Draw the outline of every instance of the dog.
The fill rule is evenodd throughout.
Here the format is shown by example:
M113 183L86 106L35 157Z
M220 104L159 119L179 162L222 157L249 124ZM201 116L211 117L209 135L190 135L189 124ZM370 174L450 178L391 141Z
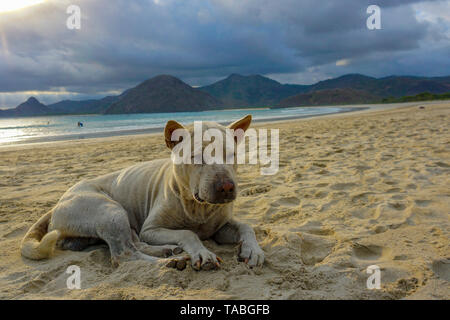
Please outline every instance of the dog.
M21 244L21 254L26 258L37 260L51 257L55 247L67 250L82 250L98 241L106 242L110 250L112 266L116 266L125 261L142 259L154 263L159 263L179 269L184 269L189 259L194 270L207 270L219 268L222 260L203 245L202 240L211 238L220 244L240 244L239 259L251 267L263 265L264 253L258 245L253 229L249 226L233 219L233 203L238 193L236 180L237 166L235 162L231 164L177 164L170 158L141 163L128 168L92 179L81 181L66 191L54 208L44 215L32 226L24 237ZM203 122L202 132L209 128L217 129L226 136L228 129L246 131L252 122L250 114L226 127L214 122ZM176 129L187 130L191 136L194 130L170 119L165 126L164 135L166 144L172 151L179 141L172 141L172 135ZM188 256L178 259L171 259L166 256L182 252L186 252ZM240 142L233 136L235 146Z

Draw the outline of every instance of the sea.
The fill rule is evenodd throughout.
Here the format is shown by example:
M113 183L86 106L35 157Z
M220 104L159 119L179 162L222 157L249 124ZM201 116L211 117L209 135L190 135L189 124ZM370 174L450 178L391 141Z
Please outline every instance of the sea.
M331 107L303 107L276 109L264 108L221 110L196 112L159 113L137 114L103 115L67 115L11 118L0 118L0 146L5 145L64 140L81 139L96 137L105 137L130 134L149 133L162 131L167 121L172 119L184 124L188 124L194 121L214 121L224 124L237 120L246 115L251 114L254 122L301 118L349 111L356 109L345 107ZM80 121L84 126L77 126Z

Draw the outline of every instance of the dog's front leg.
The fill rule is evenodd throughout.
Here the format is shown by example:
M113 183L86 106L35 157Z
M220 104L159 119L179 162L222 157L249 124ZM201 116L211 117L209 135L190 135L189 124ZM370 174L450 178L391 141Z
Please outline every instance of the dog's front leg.
M204 247L201 241L195 233L189 230L175 230L163 228L144 228L138 237L143 241L151 245L164 245L171 244L180 246L183 250L189 254L193 268L196 270L208 270L218 268L220 259L213 253Z
M254 232L252 228L246 224L231 220L224 225L220 230L215 233L213 237L218 243L227 244L239 243L242 245L240 247L239 258L246 263L251 267L256 266L261 266L264 261L264 253L257 243L256 237Z

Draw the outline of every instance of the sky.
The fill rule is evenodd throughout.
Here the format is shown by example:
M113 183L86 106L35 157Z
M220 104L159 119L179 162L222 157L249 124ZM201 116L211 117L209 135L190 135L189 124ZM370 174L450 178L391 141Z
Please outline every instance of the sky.
M231 73L264 75L284 83L308 84L349 73L359 73L376 77L396 75L439 76L450 75L450 0L419 1L415 0L344 0L328 1L306 0L68 0L39 0L38 4L11 11L5 11L9 4L20 0L0 0L0 109L14 107L32 95L47 104L66 99L80 100L116 94L158 74L171 74L193 86L202 86L227 77ZM381 29L369 30L366 25L368 5L380 6ZM66 12L70 5L79 6L81 14L81 29L69 29L66 24L71 15Z

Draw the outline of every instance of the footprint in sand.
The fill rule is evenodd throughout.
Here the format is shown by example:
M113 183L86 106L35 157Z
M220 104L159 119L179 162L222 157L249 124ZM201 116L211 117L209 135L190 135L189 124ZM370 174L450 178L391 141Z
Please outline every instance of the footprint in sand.
M64 271L64 266L59 266L49 271L43 272L41 273L33 279L25 283L21 288L24 292L31 293L35 293L42 292L48 284L55 280L58 276L63 275L64 275L65 278Z
M450 168L450 165L446 163L442 162L435 162L434 164L437 166L445 168Z
M383 225L378 225L372 228L372 229L375 233L379 234L377 233L382 233L387 231L388 229L388 227Z
M3 237L9 239L9 238L13 238L24 235L26 233L30 226L27 224L19 226L19 227L4 234Z
M314 198L319 199L325 198L328 194L327 192L321 191L320 190L318 191L314 194Z
M414 200L417 205L421 207L425 207L429 205L429 204L433 202L430 200L417 199L415 200Z
M313 165L317 167L324 168L328 165L324 163L314 162Z
M338 202L337 200L333 200L329 201L320 205L318 208L319 213L320 212L323 212L327 210Z
M335 241L321 236L303 233L299 234L302 240L301 245L301 259L305 265L314 265L323 261L332 251L336 243Z
M404 210L406 208L406 204L407 203L398 201L396 202L389 202L388 205L393 208L397 210Z
M406 196L401 194L395 194L391 196L391 199L394 200L405 200Z
M408 184L406 187L409 189L416 190L417 188L417 186L416 185L411 183L412 184Z
M364 165L358 165L353 167L356 171L361 172L372 169L372 167Z
M41 291L43 287L47 284L47 282L41 279L34 279L24 284L20 289L27 293L36 293Z
M354 243L352 247L353 249L353 254L356 259L363 260L370 260L370 261L390 259L392 254L391 249L380 246L371 244L367 245L363 245L358 243Z
M287 219L297 215L300 211L298 209L286 208L287 207L281 208L276 209L272 207L265 212L264 218L264 222L265 221L272 223L276 222L280 220Z
M262 186L250 187L243 190L242 190L240 194L243 196L247 196L259 194L264 193L270 191L272 187L269 185L264 185Z
M445 259L447 260L433 261L432 265L432 269L435 274L440 278L445 280L450 283L450 259Z
M376 177L367 177L369 178L365 178L364 180L366 183L367 184L372 185L376 183L379 179Z
M357 193L353 195L351 195L351 201L354 202L363 204L367 204L370 196L374 195L374 193L372 192L363 192L361 193Z
M292 228L288 231L295 232L300 232L305 233L322 236L330 236L335 234L334 230L330 228L324 227L321 222L317 221L307 221L300 226Z
M351 188L355 187L358 185L355 183L338 183L331 186L331 189L336 190L347 190Z
M275 204L278 205L288 207L296 207L300 204L300 200L296 197L290 196L292 197L284 197L276 201Z
M326 183L320 183L315 185L317 187L326 187L330 184Z
M391 188L386 191L388 193L396 193L401 191L401 189L399 188Z

